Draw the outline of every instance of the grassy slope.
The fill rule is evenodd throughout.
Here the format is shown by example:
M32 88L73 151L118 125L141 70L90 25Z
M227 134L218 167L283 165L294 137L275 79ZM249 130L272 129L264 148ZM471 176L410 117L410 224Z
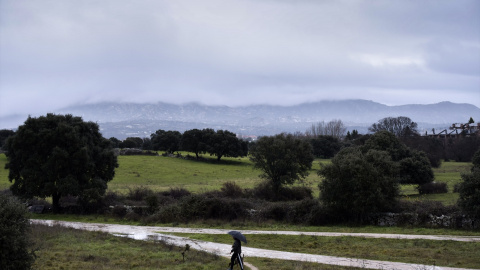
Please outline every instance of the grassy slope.
M119 156L119 166L116 170L115 178L108 184L109 190L114 191L125 192L136 186L144 186L158 191L167 190L173 187L182 187L194 192L200 192L220 189L224 182L233 181L245 188L250 188L260 181L260 170L254 170L251 162L246 158L222 158L221 163L209 162L202 162L157 156ZM440 168L434 170L436 181L448 183L449 190L448 194L436 194L419 196L415 188L411 185L402 186L402 193L410 199L431 200L439 200L446 204L455 204L458 198L458 194L453 192L453 186L461 180L460 174L468 172L471 167L470 163L454 162L443 162ZM314 195L318 197L318 184L322 179L315 173L320 167L320 162L327 165L330 160L315 160L310 174L305 180L303 184L312 188ZM8 171L4 169L6 158L4 154L0 154L0 189L7 189L10 185L8 178ZM205 158L210 159L207 155Z

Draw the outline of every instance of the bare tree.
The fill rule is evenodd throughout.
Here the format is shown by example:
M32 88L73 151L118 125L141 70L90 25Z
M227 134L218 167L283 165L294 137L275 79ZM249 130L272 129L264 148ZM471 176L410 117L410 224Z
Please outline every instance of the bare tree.
M307 129L305 133L307 137L330 136L340 139L344 137L346 131L346 127L345 126L341 120L334 119L326 123L324 121L313 124L312 125L309 129Z
M409 117L399 116L401 117L387 117L382 119L375 123L367 129L371 132L375 133L379 131L385 130L390 132L394 134L398 137L405 137L413 135L418 135L417 123L413 122Z

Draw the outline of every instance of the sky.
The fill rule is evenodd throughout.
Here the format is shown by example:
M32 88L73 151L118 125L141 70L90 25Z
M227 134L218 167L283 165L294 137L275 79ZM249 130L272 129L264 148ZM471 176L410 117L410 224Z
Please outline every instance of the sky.
M480 108L480 0L256 0L101 0L50 0L36 1L0 0L0 116L45 114L72 105L109 101L145 103L168 102L177 104L195 102L210 105L240 106L254 104L290 105L321 100L356 99L372 100L386 105L429 104L445 101L473 104Z

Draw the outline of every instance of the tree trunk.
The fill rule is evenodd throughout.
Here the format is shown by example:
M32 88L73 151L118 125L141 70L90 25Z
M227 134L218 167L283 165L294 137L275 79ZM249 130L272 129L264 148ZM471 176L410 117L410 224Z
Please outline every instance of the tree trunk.
M60 206L59 202L60 198L60 194L56 193L52 194L52 202L53 212L55 213L59 213L60 211Z

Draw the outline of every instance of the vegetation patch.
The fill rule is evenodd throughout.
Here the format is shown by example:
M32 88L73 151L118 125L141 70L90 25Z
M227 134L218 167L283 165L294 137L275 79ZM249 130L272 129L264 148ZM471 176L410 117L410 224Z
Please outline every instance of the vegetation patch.
M248 240L248 247L312 254L364 259L401 262L464 268L471 268L476 269L480 268L480 263L478 259L480 256L480 242L437 241L417 239L413 240L399 239L382 239L344 236L340 237L325 237L302 235L297 236L270 234L252 234L246 236ZM176 233L175 235L206 241L228 244L233 240L227 235L187 234Z
M36 252L37 258L34 265L34 269L152 269L221 269L228 265L227 259L208 253L189 249L185 254L185 261L182 255L183 248L166 244L160 241L142 241L119 237L101 232L91 232L56 226L32 225L33 238L39 250Z

